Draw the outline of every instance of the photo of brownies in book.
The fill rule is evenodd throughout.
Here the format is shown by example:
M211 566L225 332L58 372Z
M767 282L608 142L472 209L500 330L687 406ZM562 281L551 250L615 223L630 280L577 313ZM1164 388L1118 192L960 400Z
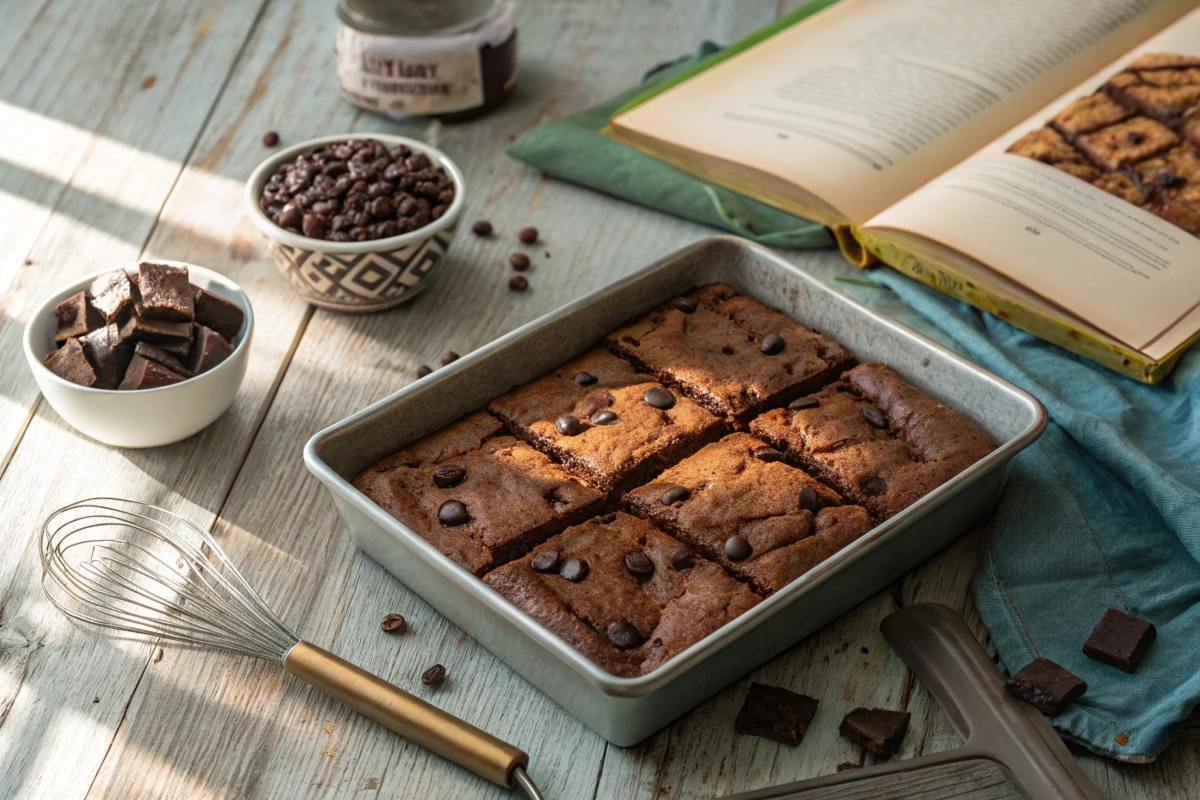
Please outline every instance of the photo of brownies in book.
M1025 135L1006 150L1055 166L1200 237L1200 58L1170 53L1152 53L1140 56L1091 95L1072 102L1044 126Z

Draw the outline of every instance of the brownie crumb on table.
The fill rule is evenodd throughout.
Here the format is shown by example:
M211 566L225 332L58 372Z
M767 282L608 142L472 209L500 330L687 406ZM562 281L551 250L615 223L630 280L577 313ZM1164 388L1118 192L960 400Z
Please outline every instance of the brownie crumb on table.
M791 745L799 744L811 723L819 704L817 699L782 688L752 682L744 704L735 720L735 730L739 733L763 737Z
M870 709L861 707L853 710L844 717L839 727L839 734L879 756L890 757L898 751L911 719L911 713L884 709Z
M1056 716L1087 691L1087 683L1056 663L1043 657L1038 657L1009 678L1006 683L1006 689L1011 695L1031 704L1046 716Z

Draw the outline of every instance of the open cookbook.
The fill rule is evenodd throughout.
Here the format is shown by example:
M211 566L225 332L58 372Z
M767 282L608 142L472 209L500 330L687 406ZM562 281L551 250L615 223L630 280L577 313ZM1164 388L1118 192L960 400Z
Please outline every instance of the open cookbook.
M689 79L637 99L609 120L612 137L707 180L831 226L844 253L858 265L878 260L1074 352L1146 383L1161 379L1200 331L1200 13L1194 0L1010 0L1002 4L957 0L843 0L801 22L782 26L716 57Z

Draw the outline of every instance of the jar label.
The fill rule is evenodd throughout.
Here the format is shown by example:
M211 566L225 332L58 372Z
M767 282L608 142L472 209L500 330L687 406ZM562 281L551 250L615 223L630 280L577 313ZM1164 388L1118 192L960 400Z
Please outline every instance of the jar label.
M368 34L340 24L337 43L337 72L342 93L354 104L378 111L417 114L436 114L476 108L483 103L483 86L478 43L473 37L431 38L402 38Z

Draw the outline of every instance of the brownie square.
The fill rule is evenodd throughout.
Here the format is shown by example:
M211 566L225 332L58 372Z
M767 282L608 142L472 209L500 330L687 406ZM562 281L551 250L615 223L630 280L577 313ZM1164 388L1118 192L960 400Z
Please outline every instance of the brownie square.
M189 282L187 268L148 262L139 263L138 296L135 303L136 313L143 318L171 322L191 322L194 317L194 301L192 288Z
M570 525L597 513L604 496L578 481L543 454L511 436L502 435L500 422L485 412L476 412L397 452L357 475L352 484L378 505L476 576L527 552L533 546Z
M195 322L213 329L231 343L244 326L245 316L241 308L234 303L198 287L193 287L194 307L194 316Z
M55 307L56 325L55 343L61 347L68 339L85 335L90 331L102 326L106 323L104 317L88 298L86 292L81 291L61 302Z
M193 377L189 369L174 355L146 342L137 342L134 349L135 357L139 356L155 362L184 377Z
M184 342L190 343L194 335L192 322L170 322L145 318L135 312L129 315L120 328L121 337L125 340L134 341L146 341L157 344L164 348L169 345Z
M128 274L121 268L103 274L94 279L87 293L96 309L103 315L107 323L115 323L133 304L133 289Z
M757 301L739 294L729 285L715 284L698 288L608 335L606 346L679 389L708 410L731 421L744 422L758 410L785 403L824 384L854 362L852 356L836 342L794 322L784 314Z
M1006 152L1041 161L1068 172L1076 177L1090 181L1102 175L1099 169L1086 160L1085 156L1056 131L1048 126L1029 132L1011 145Z
M1006 683L1006 690L1015 697L1031 704L1044 714L1050 716L1057 716L1069 705L1085 693L1087 689L1087 684L1069 671L1049 659L1039 657L1010 677Z
M213 368L225 360L232 354L233 348L219 333L203 325L195 325L192 346L187 358L186 365L188 371L194 375L199 375Z
M1128 77L1131 73L1127 72L1110 82L1105 88L1122 104L1135 109L1171 127L1177 126L1184 114L1200 100L1200 84L1188 80L1186 75L1178 73L1174 70L1159 70L1150 72L1138 73L1133 80Z
M674 565L672 555L682 544L645 521L621 512L585 521L553 537L526 556L486 574L485 582L608 672L625 678L647 673L760 602L760 598L713 563L694 557L686 564Z
M1113 173L1126 165L1159 154L1179 144L1179 138L1166 126L1146 116L1136 116L1127 120L1078 137L1076 142L1079 147L1088 154L1092 161Z
M44 360L44 365L55 374L64 379L77 384L90 387L97 385L98 377L94 368L87 359L83 346L77 338L70 338L57 350L51 351Z
M121 381L133 356L133 344L123 340L116 324L110 324L90 332L79 340L87 359L95 370L97 378L94 387L102 389L115 389Z
M882 709L869 709L861 707L853 710L844 717L839 727L839 734L879 756L890 757L898 751L911 719L911 713Z
M568 470L604 492L644 482L668 466L719 437L725 431L722 421L677 391L665 388L653 376L637 372L632 364L603 350L593 350L540 378L493 401L488 407L518 436L562 463Z
M790 745L799 745L818 708L818 700L786 689L753 682L735 721L735 730L739 733L764 737Z
M1196 236L1200 236L1200 184L1188 185L1181 189L1160 192L1150 209L1159 216Z
M1106 611L1083 647L1084 653L1093 659L1115 667L1126 673L1134 672L1156 637L1156 628L1148 621L1111 608Z
M154 361L135 353L121 382L117 387L118 390L140 390L160 387L181 382L185 377Z
M1132 164L1131 170L1144 192L1167 191L1178 189L1188 185L1200 185L1200 152L1195 148L1186 144L1174 148L1158 156Z
M784 463L782 454L749 434L735 433L705 447L653 481L627 494L626 505L633 513L653 521L751 585L763 595L772 594L875 526L865 509L855 506L842 506L838 494L794 466Z
M1144 207L1149 199L1148 195L1128 176L1122 173L1105 173L1091 181L1094 186L1129 203L1137 206Z
M752 421L751 432L766 440L849 499L867 508L879 520L892 516L991 452L995 446L968 418L908 384L892 370L883 364L863 364L849 371L838 382L797 403L798 409L775 409Z
M1075 100L1053 118L1052 125L1060 132L1068 137L1072 137L1092 132L1106 126L1118 123L1133 116L1134 112L1114 100L1102 90L1089 96Z

